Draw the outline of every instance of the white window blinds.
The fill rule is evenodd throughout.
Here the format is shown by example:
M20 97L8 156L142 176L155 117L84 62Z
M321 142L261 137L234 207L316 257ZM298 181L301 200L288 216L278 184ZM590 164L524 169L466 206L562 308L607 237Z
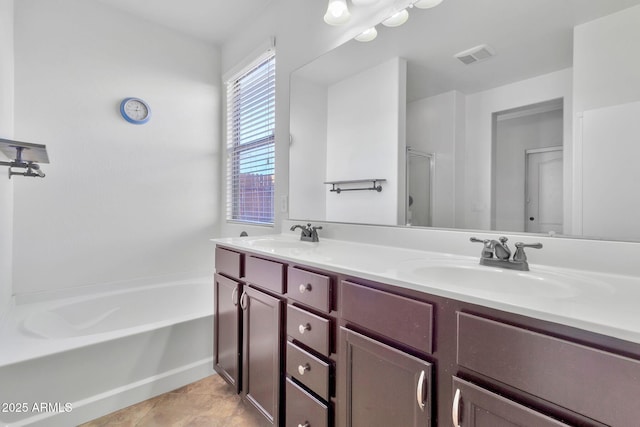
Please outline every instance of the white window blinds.
M263 224L273 224L274 216L274 179L275 141L274 137L275 123L275 53L270 51L227 83L227 220Z

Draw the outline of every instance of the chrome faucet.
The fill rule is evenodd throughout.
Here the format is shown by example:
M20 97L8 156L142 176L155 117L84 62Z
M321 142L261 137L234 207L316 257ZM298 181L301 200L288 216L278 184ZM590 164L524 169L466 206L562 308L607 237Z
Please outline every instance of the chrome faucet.
M295 225L290 228L290 231L294 231L299 228L301 229L301 233L300 240L305 241L315 242L319 242L318 232L316 231L323 228L320 226L312 226L310 222L306 226L300 225Z
M483 248L481 253L480 262L481 265L492 266L500 268L510 269L522 271L529 271L527 259L524 249L528 247L538 249L542 248L542 243L526 244L521 242L515 243L516 251L511 260L511 251L507 244L508 239L503 236L497 240L487 239L478 239L474 237L469 238L471 242L483 243Z

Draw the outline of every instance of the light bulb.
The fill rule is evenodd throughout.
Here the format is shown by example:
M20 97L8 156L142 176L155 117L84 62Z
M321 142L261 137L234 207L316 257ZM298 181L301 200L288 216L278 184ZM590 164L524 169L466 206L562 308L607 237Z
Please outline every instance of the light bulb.
M368 42L374 40L377 36L377 31L375 27L372 27L364 31L357 36L356 35L355 40L362 42Z
M401 25L405 23L409 18L409 14L407 10L403 9L403 10L399 11L383 21L382 20L382 24L388 27L396 27Z
M440 4L443 0L419 0L413 4L416 7L422 9L426 9L434 7Z
M346 0L329 0L328 8L324 16L324 20L327 24L332 25L341 25L347 22L350 18L350 14L347 5Z
M352 0L352 4L356 6L369 6L374 4L378 2L380 0Z

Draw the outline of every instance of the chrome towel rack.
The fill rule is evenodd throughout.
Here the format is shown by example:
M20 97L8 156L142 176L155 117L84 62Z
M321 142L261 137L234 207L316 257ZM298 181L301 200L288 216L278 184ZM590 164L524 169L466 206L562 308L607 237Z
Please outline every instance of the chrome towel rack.
M361 191L365 190L381 192L383 188L380 183L386 182L386 179L369 178L371 179L350 180L334 181L327 181L323 183L326 184L333 185L329 192L335 192L338 194L345 191ZM371 185L370 187L343 188L340 186L365 183L370 181Z
M40 168L39 163L49 163L49 160L45 145L22 142L4 139L0 138L0 152L13 161L0 161L0 165L5 166L9 166L9 179L15 175L20 175L30 177L40 177L44 179L45 175ZM14 168L22 169L24 171L14 172Z

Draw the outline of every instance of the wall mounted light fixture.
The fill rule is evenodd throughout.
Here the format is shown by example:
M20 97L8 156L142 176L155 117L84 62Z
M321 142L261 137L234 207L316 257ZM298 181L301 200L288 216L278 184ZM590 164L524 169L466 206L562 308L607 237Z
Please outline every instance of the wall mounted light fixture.
M408 20L409 16L407 9L402 9L384 20L382 22L383 25L389 27L397 27L403 24Z
M443 0L418 0L412 5L414 6L421 9L428 9L436 6L440 4Z
M332 25L341 25L347 22L350 18L350 13L347 5L346 0L329 0L327 10L324 16L324 20L327 24Z
M395 10L391 15L380 22L387 27L396 27L405 23L409 17L409 8L429 9L439 5L444 0L415 0L403 3L404 8ZM349 7L346 0L329 0L327 10L324 16L324 20L327 24L336 26L346 24L349 20L351 15L349 11ZM377 36L377 32L374 26L364 31L354 38L358 41L365 42L374 40ZM358 7L370 7L382 1L380 0L350 0L353 6Z
M374 40L377 36L377 31L375 27L372 27L364 31L355 37L355 40L362 42L366 42Z

